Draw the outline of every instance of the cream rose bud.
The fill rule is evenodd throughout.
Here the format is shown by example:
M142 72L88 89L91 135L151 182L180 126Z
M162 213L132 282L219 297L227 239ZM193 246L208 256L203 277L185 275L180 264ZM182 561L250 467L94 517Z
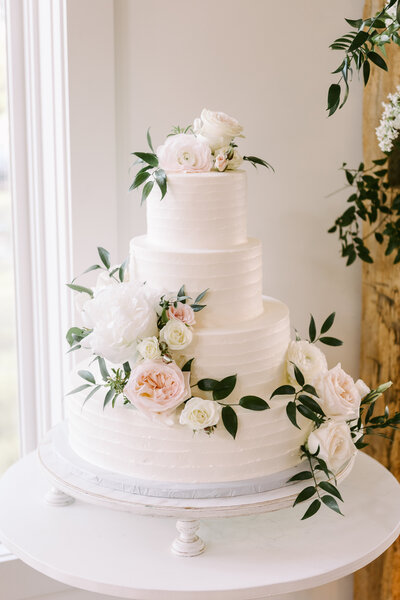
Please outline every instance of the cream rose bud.
M344 371L339 363L333 368L323 374L315 381L315 385L319 398L318 402L327 416L337 420L347 420L354 419L358 417L361 400L362 396L357 386L351 376Z
M221 413L221 407L217 402L197 397L193 397L186 402L185 406L180 415L180 419L179 420L180 424L189 426L192 430L196 431L215 426L219 421Z
M143 339L137 346L137 350L141 356L145 359L155 359L161 357L161 352L159 346L158 340L156 336L152 336Z
M287 354L287 371L289 382L296 386L296 381L294 373L294 364L298 367L304 376L306 383L313 385L315 381L322 373L326 372L328 367L326 358L324 354L316 345L312 344L305 340L299 340L290 342Z
M215 158L215 167L218 171L223 172L228 166L229 161L224 153L219 153Z
M213 152L222 147L226 146L237 136L241 135L243 128L236 119L222 112L207 110L209 109L203 109L201 115L201 120L202 124L201 129L197 129L198 139L206 140L210 146Z
M213 165L213 159L209 145L207 141L197 138L191 134L178 134L168 137L164 144L157 148L157 155L159 162L159 167L168 172L206 172L210 171Z
M181 350L188 346L191 343L193 335L192 330L184 323L180 320L176 319L170 319L160 332L160 341L165 342L170 350Z
M312 432L309 436L307 443L308 448L311 453L316 453L319 447L318 456L326 461L328 468L336 474L357 451L352 439L349 426L346 423L329 420Z

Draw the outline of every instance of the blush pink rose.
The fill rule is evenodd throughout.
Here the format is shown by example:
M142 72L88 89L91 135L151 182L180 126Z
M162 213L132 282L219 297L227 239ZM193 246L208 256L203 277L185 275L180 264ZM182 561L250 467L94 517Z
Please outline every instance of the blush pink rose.
M148 359L143 361L133 368L127 384L124 390L124 394L133 405L147 417L152 418L161 415L166 416L170 414L191 395L189 381L190 373L183 373L174 362L167 363L161 359L153 360Z
M174 318L179 320L188 325L191 326L195 324L195 315L194 311L190 305L180 302L176 302L176 307L173 303L169 308L167 312L168 319Z

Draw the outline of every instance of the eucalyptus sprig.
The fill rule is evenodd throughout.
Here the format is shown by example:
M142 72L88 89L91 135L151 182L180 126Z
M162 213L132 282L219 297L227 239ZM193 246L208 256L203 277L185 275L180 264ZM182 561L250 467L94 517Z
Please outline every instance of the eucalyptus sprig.
M372 64L387 71L387 65L383 57L386 53L385 46L390 43L400 44L400 37L398 33L400 17L400 0L389 0L383 9L372 17L367 19L345 19L353 30L336 39L329 47L333 50L344 51L344 56L339 66L334 70L332 74L340 74L339 82L331 84L328 91L327 109L330 117L346 103L349 93L349 87L354 69L358 72L363 71L364 86L367 85ZM396 18L387 11L397 3ZM381 54L377 54L377 49Z
M208 378L203 378L190 387L197 387L202 391L211 392L213 400L222 406L222 411L221 413L223 425L230 435L235 439L238 428L238 418L234 406L240 406L248 410L257 411L263 411L270 408L267 402L263 399L257 396L249 395L241 397L238 403L233 404L229 404L222 402L231 394L235 387L237 382L237 375L231 375L219 380Z
M153 146L149 128L147 131L147 141L151 152L135 152L131 153L137 158L135 164L143 165L136 174L134 180L129 189L131 191L138 188L143 185L142 191L141 204L147 199L155 184L159 187L161 194L161 200L164 198L167 191L167 177L165 171L159 167L158 159Z
M338 233L339 240L341 245L341 256L346 258L346 266L351 265L358 258L367 263L374 262L366 242L372 235L379 244L386 244L385 256L395 252L393 264L400 263L400 191L389 194L389 184L387 180L388 171L387 164L390 152L388 156L372 161L373 166L367 169L362 162L357 169L349 169L345 162L341 168L345 174L347 186L353 190L347 201L349 206L335 221L334 225L329 229L327 233ZM361 222L363 221L373 226L370 232L363 236Z
M307 458L309 468L298 473L287 481L291 483L302 481L312 480L312 484L306 487L299 493L294 502L293 506L314 498L303 515L302 520L309 518L317 513L320 508L323 504L330 509L343 516L337 500L344 501L337 487L334 474L328 467L326 462L318 456L319 452L319 447L316 453L312 454L308 449L306 445L301 445L301 458ZM325 475L326 479L321 479L322 475Z

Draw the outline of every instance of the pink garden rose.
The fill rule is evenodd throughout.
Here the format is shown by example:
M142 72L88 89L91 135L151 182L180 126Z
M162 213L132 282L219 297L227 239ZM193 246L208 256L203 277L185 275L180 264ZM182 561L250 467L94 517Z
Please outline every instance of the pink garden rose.
M152 360L148 359L143 361L133 368L129 380L124 390L124 394L133 405L147 417L152 418L162 415L167 416L171 414L176 408L191 396L189 381L190 373L183 373L174 362L167 363L161 359Z
M352 377L345 372L339 362L335 367L323 373L315 380L314 384L319 397L318 401L325 414L330 418L343 421L358 418L361 400L369 390L366 385L362 387L359 380L356 384Z
M181 134L169 136L163 145L157 147L157 155L159 162L159 167L168 172L209 172L213 165L213 159L209 145L205 140L197 139L193 134Z
M173 318L177 319L190 326L195 325L195 315L194 311L190 305L181 302L177 302L176 306L172 303L167 312L167 316L169 320Z

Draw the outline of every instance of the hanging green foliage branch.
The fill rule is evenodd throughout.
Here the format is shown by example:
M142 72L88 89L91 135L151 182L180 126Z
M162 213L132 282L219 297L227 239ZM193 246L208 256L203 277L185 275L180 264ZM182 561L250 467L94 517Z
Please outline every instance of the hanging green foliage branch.
M339 74L339 80L331 85L328 91L327 108L330 117L346 103L354 70L363 74L364 85L367 85L372 65L387 71L387 65L384 58L386 54L385 46L392 42L400 46L400 37L398 31L400 27L400 0L389 0L384 8L373 17L366 19L345 19L353 30L337 39L329 46L333 50L344 51L344 56L341 62L332 74Z

